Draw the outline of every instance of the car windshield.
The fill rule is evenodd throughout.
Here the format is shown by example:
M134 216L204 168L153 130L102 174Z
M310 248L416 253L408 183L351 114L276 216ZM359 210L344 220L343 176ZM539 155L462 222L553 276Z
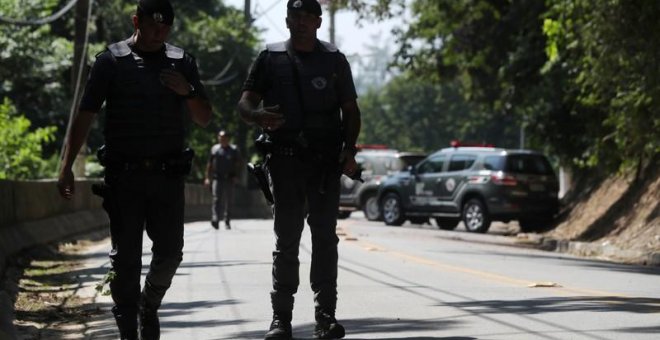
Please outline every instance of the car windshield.
M420 162L421 160L425 159L425 155L405 155L400 157L401 162L401 166L398 170L406 169L409 166L413 166Z
M425 157L422 155L403 155L399 157L395 154L384 154L360 154L356 155L356 160L363 170L364 173L372 175L387 175L404 169L411 165L415 164Z
M488 170L503 171L513 173L518 173L542 175L553 175L553 170L547 159L543 155L523 154L516 154L518 155L496 156L487 156L484 160L484 168Z

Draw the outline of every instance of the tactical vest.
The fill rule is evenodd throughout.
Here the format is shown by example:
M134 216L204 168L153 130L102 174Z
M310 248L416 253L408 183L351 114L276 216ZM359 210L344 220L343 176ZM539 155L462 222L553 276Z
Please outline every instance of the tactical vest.
M184 126L183 115L183 99L170 89L161 84L159 76L162 69L171 68L183 73L184 50L166 43L163 56L150 58L147 62L130 48L127 40L110 45L108 49L116 61L116 75L110 87L106 102L106 117L104 134L108 148L116 152L149 156L154 156L165 153L181 151L183 147Z
M329 136L340 137L341 125L340 104L337 95L336 80L340 57L338 49L332 44L321 41L316 50L303 56L296 56L297 70L293 69L292 59L287 52L287 45L289 41L266 45L269 56L267 68L269 69L271 88L263 95L264 106L280 105L280 112L286 117L283 127L271 133L274 139L283 138L305 131L308 139L321 138L325 135ZM297 74L299 80L293 79Z

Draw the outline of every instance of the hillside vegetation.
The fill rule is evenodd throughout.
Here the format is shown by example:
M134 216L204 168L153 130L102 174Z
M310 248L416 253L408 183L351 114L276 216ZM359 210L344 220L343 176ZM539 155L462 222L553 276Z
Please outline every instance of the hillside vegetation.
M565 198L566 208L561 217L560 222L554 230L548 232L547 236L555 239L596 243L606 245L610 245L625 250L638 251L645 254L660 253L660 175L658 158L652 161L636 176L632 174L605 176L599 178L581 179Z

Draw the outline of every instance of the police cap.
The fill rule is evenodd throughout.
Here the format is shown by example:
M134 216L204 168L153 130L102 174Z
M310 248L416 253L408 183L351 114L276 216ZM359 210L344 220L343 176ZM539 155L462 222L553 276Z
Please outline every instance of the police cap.
M320 17L322 15L322 11L321 6L317 0L288 0L287 5L287 9L295 11L299 10L307 12L315 15Z
M169 0L138 0L137 10L138 16L145 17L143 16L151 17L155 22L160 23L171 26L173 24L174 16L174 12Z

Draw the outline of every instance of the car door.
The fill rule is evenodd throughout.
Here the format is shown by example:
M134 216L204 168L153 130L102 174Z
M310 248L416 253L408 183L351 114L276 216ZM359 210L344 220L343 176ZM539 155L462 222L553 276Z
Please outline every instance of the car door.
M447 157L445 154L437 154L431 156L422 162L417 166L416 171L414 187L414 191L411 196L411 210L423 212L430 212L435 211L440 193L437 190L437 183L442 177L442 172L445 165L445 161Z
M477 156L470 154L462 154L458 153L451 156L448 162L447 169L436 181L437 186L436 190L439 194L439 201L438 205L442 207L442 212L456 212L460 210L459 207L458 198L467 185L467 177L466 173L475 163Z

